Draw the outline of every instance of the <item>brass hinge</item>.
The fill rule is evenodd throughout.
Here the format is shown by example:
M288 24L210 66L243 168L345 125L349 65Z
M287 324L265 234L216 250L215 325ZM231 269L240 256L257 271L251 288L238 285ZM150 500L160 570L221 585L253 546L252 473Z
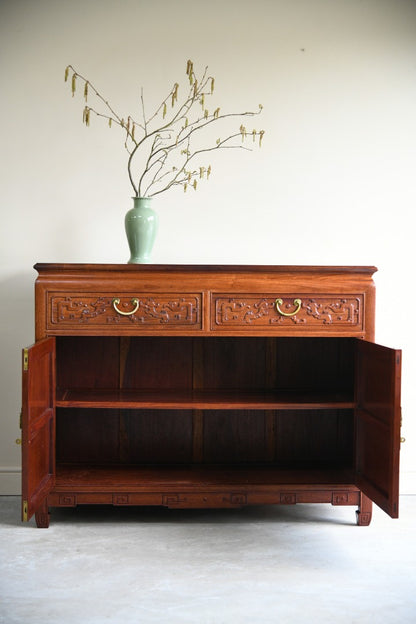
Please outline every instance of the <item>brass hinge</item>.
M23 500L22 503L22 518L23 522L27 522L28 520L28 502L25 500Z
M28 359L29 361L28 349L26 348L24 349L23 350L23 371L27 371L28 369Z

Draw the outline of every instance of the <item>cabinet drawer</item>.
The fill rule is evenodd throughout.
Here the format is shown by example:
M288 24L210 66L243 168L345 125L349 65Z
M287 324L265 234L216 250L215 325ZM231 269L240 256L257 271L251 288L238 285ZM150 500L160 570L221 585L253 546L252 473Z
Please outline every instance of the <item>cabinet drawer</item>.
M134 328L144 330L182 329L186 327L193 329L201 329L201 294L173 294L125 292L121 293L76 293L72 292L64 293L48 293L47 329L52 333L61 330L69 330L86 331L90 328Z
M272 328L278 331L298 328L302 332L313 331L325 326L325 332L350 330L359 332L363 330L364 308L364 296L360 294L322 294L316 295L308 293L248 294L221 294L212 294L211 307L211 330L248 329L255 329L264 330Z

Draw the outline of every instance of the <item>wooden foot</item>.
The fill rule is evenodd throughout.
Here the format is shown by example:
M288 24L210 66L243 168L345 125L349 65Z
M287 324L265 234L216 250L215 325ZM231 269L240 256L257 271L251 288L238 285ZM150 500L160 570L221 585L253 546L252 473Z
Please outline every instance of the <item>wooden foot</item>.
M45 498L41 505L35 512L36 524L38 528L49 528L49 522L50 516L47 501Z
M372 517L372 501L361 492L360 493L360 498L358 510L356 511L356 515L357 525L362 526L367 526L370 524Z

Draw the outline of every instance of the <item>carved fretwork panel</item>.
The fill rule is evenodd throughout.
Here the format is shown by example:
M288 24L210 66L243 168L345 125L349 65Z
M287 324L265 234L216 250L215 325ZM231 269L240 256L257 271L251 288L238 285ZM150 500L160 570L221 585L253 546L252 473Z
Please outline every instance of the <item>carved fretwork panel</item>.
M360 331L363 327L363 295L344 295L340 296L328 295L311 296L310 294L281 294L277 297L273 295L243 295L229 295L214 296L212 307L213 314L212 323L212 329L224 329L228 327L239 328L247 328L251 327L266 328L281 326L285 328L298 326L305 331L309 327L325 326L329 332L332 326L335 331L343 327ZM276 299L280 300L276 306Z
M50 294L48 314L48 328L52 329L69 328L81 329L86 326L101 327L117 326L154 327L201 327L201 294L180 294L124 293L120 296L98 293L93 295L89 294Z
M202 491L197 493L193 492L162 494L162 505L172 508L194 508L217 507L221 508L232 507L239 507L247 504L247 492L231 492L217 491L204 492Z

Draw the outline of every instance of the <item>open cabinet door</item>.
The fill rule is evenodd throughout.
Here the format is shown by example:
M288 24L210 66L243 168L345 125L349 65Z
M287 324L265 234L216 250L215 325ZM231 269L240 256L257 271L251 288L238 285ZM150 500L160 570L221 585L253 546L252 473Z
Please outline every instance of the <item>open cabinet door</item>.
M400 396L401 374L401 351L391 349L369 342L357 340L356 390L357 394L356 433L356 484L364 494L374 501L377 505L393 518L398 518L399 476L400 430L401 422Z
M22 409L22 520L27 522L38 509L54 485L55 473L55 337L40 341L29 348L23 350Z

